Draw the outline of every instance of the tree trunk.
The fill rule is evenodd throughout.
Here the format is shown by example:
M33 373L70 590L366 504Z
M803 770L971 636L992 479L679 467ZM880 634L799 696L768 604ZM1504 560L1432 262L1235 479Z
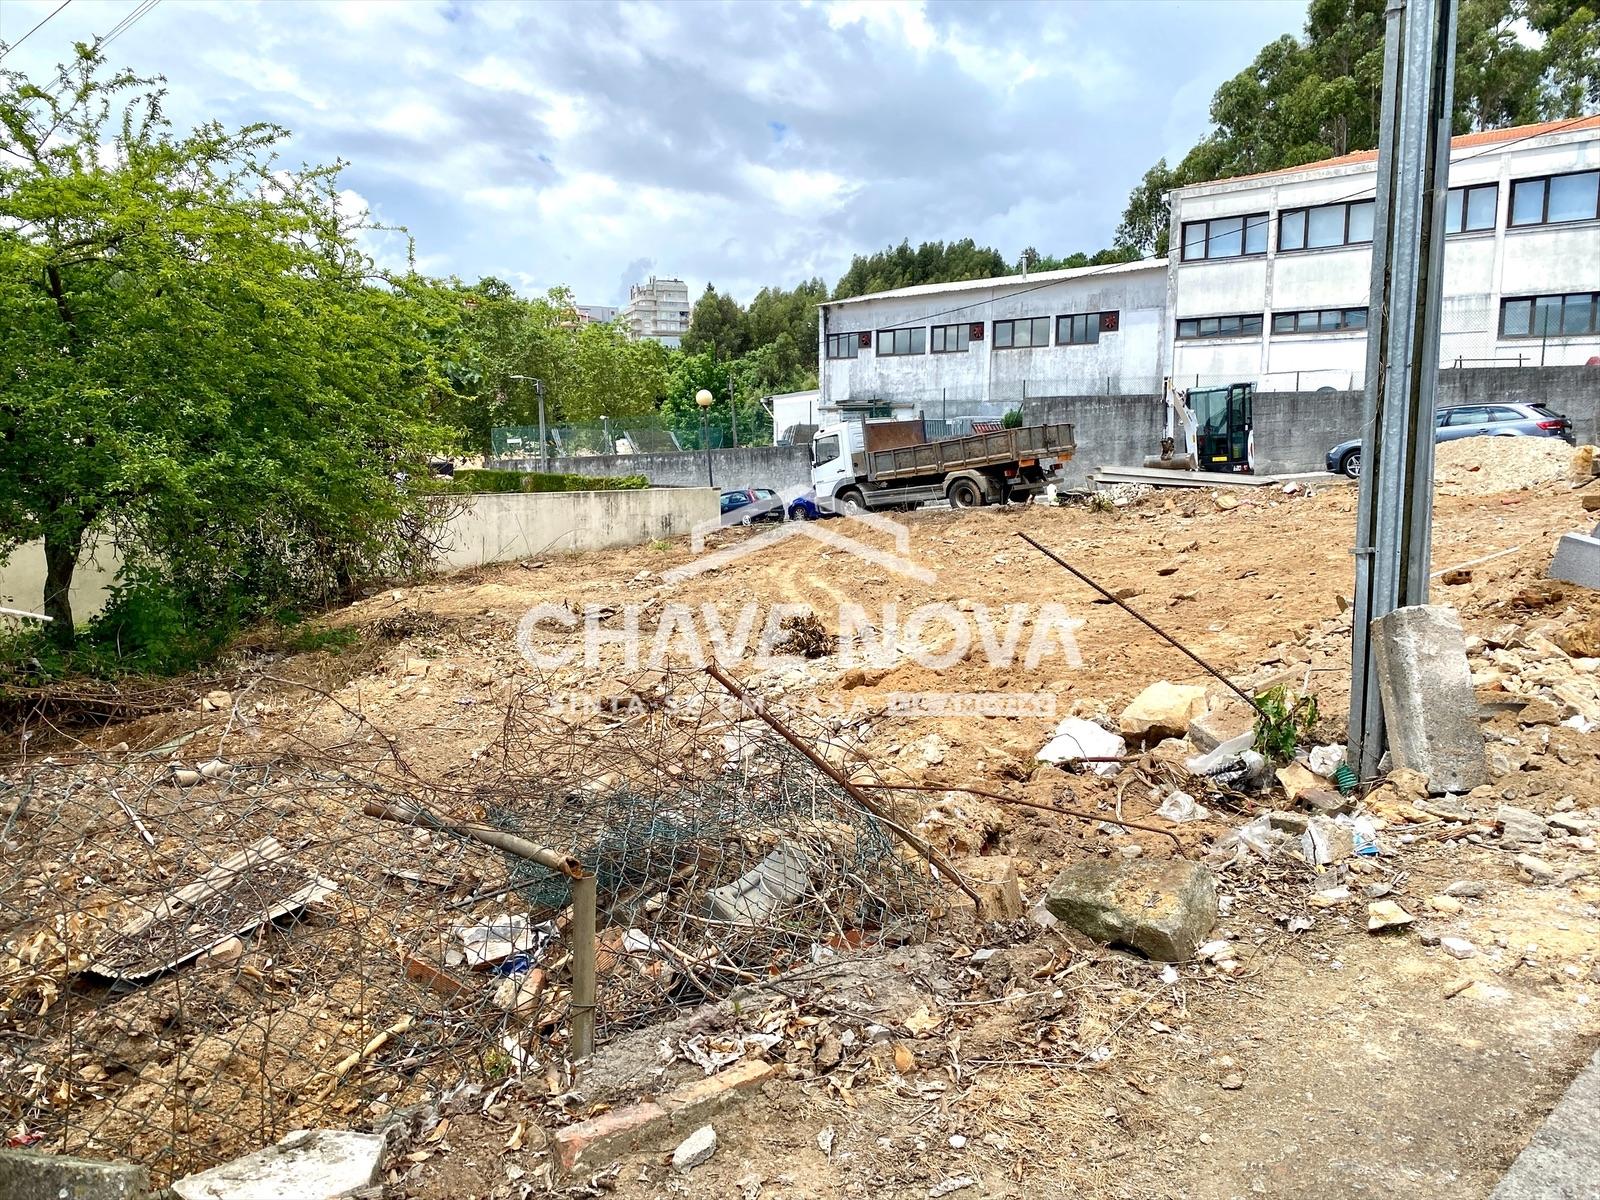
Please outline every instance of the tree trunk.
M75 630L70 598L70 589L81 552L82 527L75 526L62 530L53 529L45 534L44 547L46 568L42 613L52 619L50 629L53 640L60 645L69 646L74 642Z

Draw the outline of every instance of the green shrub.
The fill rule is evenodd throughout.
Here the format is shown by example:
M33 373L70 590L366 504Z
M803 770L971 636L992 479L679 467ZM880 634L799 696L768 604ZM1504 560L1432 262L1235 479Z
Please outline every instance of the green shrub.
M649 486L647 478L641 475L614 477L593 477L574 474L529 472L487 469L458 469L452 479L446 482L446 491L459 494L494 493L533 493L641 489Z

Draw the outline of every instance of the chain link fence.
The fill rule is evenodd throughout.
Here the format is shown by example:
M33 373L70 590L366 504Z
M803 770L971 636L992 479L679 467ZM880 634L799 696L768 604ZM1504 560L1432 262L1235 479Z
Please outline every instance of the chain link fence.
M273 695L228 697L223 734L179 739L148 752L29 754L0 769L0 1114L12 1146L140 1161L164 1182L319 1124L368 1129L384 1115L472 1080L491 1084L518 1074L568 1087L585 962L596 985L594 1016L600 1040L824 958L921 936L940 889L929 867L831 774L698 672L616 679L602 695L565 696L536 680L510 689L498 741L467 764L436 773L403 755L395 736L319 690L275 680ZM597 929L587 950L571 878L492 842L536 841L595 881ZM850 723L793 716L790 723L829 763L848 763L856 736ZM291 731L267 730L263 711L304 711Z

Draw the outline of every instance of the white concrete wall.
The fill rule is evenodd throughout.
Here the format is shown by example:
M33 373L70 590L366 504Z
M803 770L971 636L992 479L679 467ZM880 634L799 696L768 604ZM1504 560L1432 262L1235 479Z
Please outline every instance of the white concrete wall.
M466 509L444 530L441 565L456 568L509 561L563 551L604 549L634 545L687 534L699 522L716 519L719 514L718 492L711 488L694 487L523 494L480 494L469 497Z
M914 288L824 304L819 329L821 409L832 414L841 403L880 399L897 402L908 410L894 415L935 417L966 415L978 404L1019 404L1024 395L1117 394L1159 390L1165 315L1166 271L1163 261L1038 274L1031 277ZM931 349L920 355L878 356L876 334L881 329L948 324L984 325L984 337L962 352L934 354ZM1055 317L1109 311L1119 313L1119 330L1101 333L1097 344L1054 345ZM1034 348L995 348L993 321L1038 316L1051 319L1051 345ZM862 348L854 359L827 359L827 334L872 333L873 349Z
M1164 329L1172 375L1182 384L1252 380L1266 388L1360 387L1365 379L1366 333L1272 334L1273 312L1368 306L1371 284L1370 245L1278 253L1278 217L1282 209L1372 198L1376 166L1371 160L1194 186L1173 192L1171 237L1174 250L1168 264L1171 316ZM1440 367L1516 363L1577 365L1600 352L1600 337L1503 338L1498 335L1503 297L1582 292L1600 288L1600 220L1549 226L1507 227L1513 180L1600 168L1600 128L1563 130L1497 146L1478 143L1453 149L1450 185L1499 184L1496 228L1447 235ZM1210 261L1181 261L1182 225L1195 219L1269 213L1267 252L1261 256ZM1174 332L1179 317L1263 313L1261 336L1178 341Z
M45 570L43 543L37 540L18 547L4 564L0 564L0 607L14 608L34 613L42 613ZM99 614L107 602L121 564L120 556L110 547L91 548L78 564L69 596L75 619L81 622Z

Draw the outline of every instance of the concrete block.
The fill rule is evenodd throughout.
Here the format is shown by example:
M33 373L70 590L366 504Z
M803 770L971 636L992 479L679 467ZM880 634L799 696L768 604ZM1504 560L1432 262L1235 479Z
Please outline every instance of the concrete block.
M558 1131L553 1139L557 1160L562 1170L569 1172L581 1165L601 1165L642 1147L648 1142L664 1137L670 1129L669 1113L658 1104L646 1102L612 1110L592 1119L574 1124Z
M145 1200L149 1192L148 1174L142 1166L20 1151L0 1150L0 1196L7 1200Z
M1585 1067L1491 1194L1490 1200L1557 1200L1593 1196L1596 1180L1600 1178L1600 1053Z
M1158 961L1183 961L1193 957L1195 950L1217 922L1218 912L1215 877L1204 865L1182 861L1162 863L1136 860L1119 864L1091 858L1063 870L1050 885L1046 902L1049 911L1060 920L1102 942L1129 946Z
M748 1058L709 1077L697 1080L661 1097L657 1103L667 1112L674 1129L699 1126L736 1104L741 1096L777 1075L781 1069L778 1063Z
M1372 622L1372 643L1389 746L1394 765L1422 772L1433 794L1466 792L1489 782L1485 750L1461 624L1455 610L1433 604L1402 607Z
M1600 591L1600 538L1582 533L1566 533L1559 540L1552 562L1547 570L1547 577L1577 584Z
M176 1181L170 1190L181 1200L334 1200L358 1189L380 1182L386 1145L384 1136L344 1130L323 1129L294 1131L277 1144L209 1170Z
M715 920L731 923L758 924L768 921L781 909L796 902L808 893L811 887L811 874L817 867L804 850L786 841L754 867L734 882L712 891L708 898L708 916Z

